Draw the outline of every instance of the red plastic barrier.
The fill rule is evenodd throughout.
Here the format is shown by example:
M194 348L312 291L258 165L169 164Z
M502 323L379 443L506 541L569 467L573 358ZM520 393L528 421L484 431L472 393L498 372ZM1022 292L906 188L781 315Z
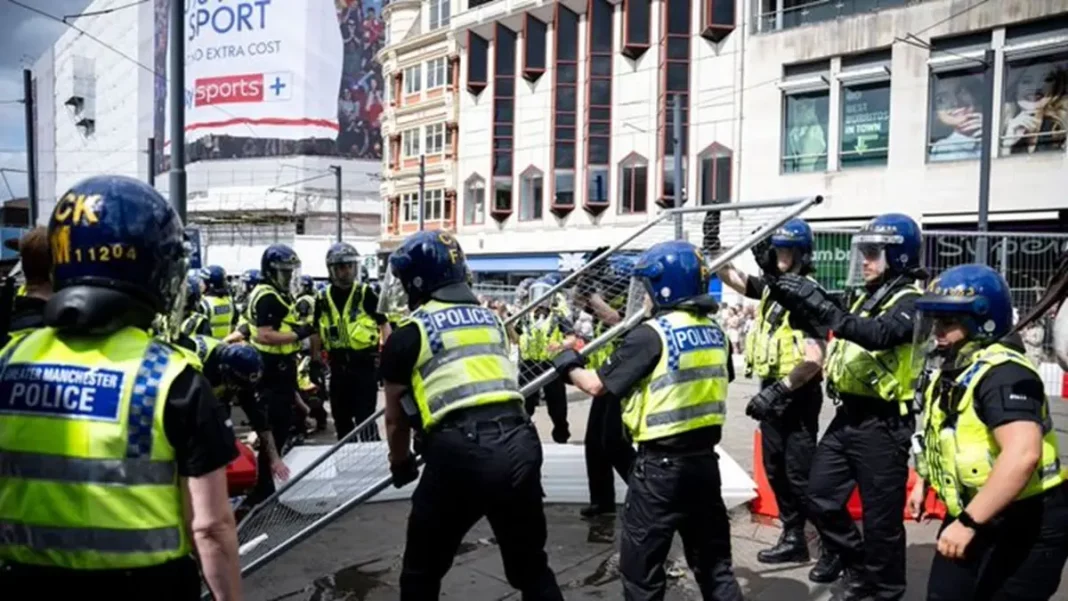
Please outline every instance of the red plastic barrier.
M750 509L752 514L774 518L778 517L779 511L774 494L771 488L763 465L761 432L757 429L754 433L754 441L753 478L757 486L757 497L750 502ZM945 517L946 509L933 490L928 491L927 497L925 501L925 511L927 516L933 519L940 519ZM859 490L855 488L847 503L847 508L853 520L860 520L862 516L862 507L859 495ZM910 494L919 479L915 471L910 467L906 493ZM903 511L903 519L914 519L905 504Z
M236 446L239 452L239 456L227 466L226 471L229 495L233 497L245 494L254 487L256 480L256 457L253 450L238 440Z

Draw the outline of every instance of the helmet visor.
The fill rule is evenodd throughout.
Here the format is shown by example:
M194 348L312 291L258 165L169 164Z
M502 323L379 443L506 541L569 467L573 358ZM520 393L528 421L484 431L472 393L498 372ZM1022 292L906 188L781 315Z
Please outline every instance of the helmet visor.
M301 274L299 264L293 265L276 266L272 268L271 279L279 291L285 292L294 298L300 295L301 289Z
M357 280L359 270L356 261L350 262L342 262L331 264L328 267L331 282L336 285L343 288L348 288L354 285Z
M953 369L964 365L971 353L968 349L973 345L982 345L981 341L975 340L971 334L976 327L983 328L988 324L977 324L972 315L976 299L972 297L961 297L924 295L918 303L917 308L912 348L913 374L929 373L933 369Z
M650 316L653 306L653 301L649 294L647 284L642 278L636 277L631 277L626 300L625 314L628 316L637 314L641 314L646 317Z
M888 236L880 235L861 234L853 237L851 247L849 267L847 279L847 286L852 287L862 286L867 282L878 279L887 270L887 264L885 248Z
M529 286L529 298L536 303L536 307L550 307L551 296L550 292L553 288L550 284L543 282L537 282Z
M379 301L377 309L380 314L386 315L407 314L409 306L409 298L399 277L397 277L391 268L386 273L381 285L381 291L379 295Z

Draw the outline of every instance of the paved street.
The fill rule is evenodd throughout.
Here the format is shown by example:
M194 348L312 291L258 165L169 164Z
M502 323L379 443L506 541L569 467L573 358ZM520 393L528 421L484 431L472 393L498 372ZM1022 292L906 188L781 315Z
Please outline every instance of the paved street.
M408 502L391 502L362 505L245 581L247 598L259 601L364 601L396 599ZM621 598L615 555L616 523L589 523L577 517L578 506L558 505L546 507L549 526L549 557L567 600ZM742 508L732 515L732 540L736 572L749 601L827 601L834 591L827 585L811 585L805 577L810 565L764 566L755 561L756 553L776 539L780 530L773 524L757 522ZM506 582L493 535L484 520L469 533L451 570L443 584L442 598L457 598L472 601L520 598ZM753 425L744 415L744 405L757 388L754 382L742 380L732 385L728 409L729 423L722 447L751 474ZM922 601L937 525L908 523L910 587L905 601ZM671 579L668 600L701 599L685 568L677 539L669 570ZM572 444L581 444L589 402L573 393L570 413ZM1068 405L1058 398L1054 402L1054 418L1063 439L1068 422ZM542 408L535 417L543 440L549 440L550 424ZM822 424L828 424L832 410L825 406ZM1060 591L1054 601L1068 601L1068 591Z

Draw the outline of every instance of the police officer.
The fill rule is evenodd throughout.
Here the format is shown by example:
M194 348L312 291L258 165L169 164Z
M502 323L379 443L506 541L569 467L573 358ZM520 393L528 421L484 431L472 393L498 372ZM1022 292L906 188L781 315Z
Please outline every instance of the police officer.
M255 288L262 280L260 269L248 269L241 275L241 291L238 298L239 320L243 317L246 317L246 313L248 309L248 301L251 294Z
M202 312L208 317L211 337L221 339L228 335L236 326L237 316L236 306L229 292L226 272L221 266L213 265L201 270L200 277L204 287L202 303Z
M547 535L540 478L543 448L524 409L514 362L510 361L504 325L490 309L481 307L466 281L466 262L460 246L449 233L425 231L412 235L393 253L383 289L383 311L404 298L412 313L386 341L382 360L386 399L386 428L395 487L405 486L419 476L409 447L411 426L416 428L418 447L426 461L425 472L413 495L400 583L402 601L437 599L442 577L447 573L465 533L485 515L499 543L507 580L527 599L563 600L544 549Z
M834 332L825 367L829 392L839 407L817 448L809 481L810 519L818 526L825 550L838 555L849 574L840 599L900 600L906 590L905 533L902 518L908 475L908 450L915 423L912 406L914 370L911 359L915 303L921 292L915 282L926 277L921 268L921 233L917 224L905 215L889 214L876 217L853 237L848 283L857 293L848 312L841 309L818 284L800 274L787 274L768 282L773 298L793 313L805 314ZM863 508L863 540L845 507L854 486L858 485Z
M189 336L200 335L206 335L210 336L212 332L210 320L204 312L204 308L201 303L202 297L201 293L202 281L198 276L191 274L187 276L186 298L184 306L184 317L181 322L180 329L182 334Z
M520 356L519 371L520 385L523 386L552 367L551 360L556 354L573 346L576 340L573 324L552 297L544 296L554 286L544 277L529 286L529 294L532 299L546 298L514 328ZM533 416L542 393L553 427L551 435L555 443L565 443L571 438L568 421L567 395L564 382L557 377L540 390L532 393L525 400L527 413Z
M379 297L370 286L358 281L359 255L355 248L348 243L341 242L333 244L327 253L326 260L330 281L327 289L317 295L314 310L314 320L318 328L318 337L312 339L312 353L311 380L322 381L319 348L321 344L327 350L331 377L329 391L336 432L339 440L374 413L377 403L378 390L375 363L380 338L388 338L390 328L386 317L378 311ZM380 440L377 424L371 424L358 434L360 440L369 441Z
M313 320L316 296L315 283L312 277L307 275L302 275L300 282L300 289L297 294L294 305L299 319L303 322L311 323Z
M710 275L697 248L685 241L658 243L642 254L634 268L634 277L644 285L652 317L631 331L606 364L596 371L579 368L585 362L577 352L567 350L555 359L560 374L586 393L623 404L623 421L640 450L630 475L623 519L620 564L625 599L629 601L664 599L666 583L664 565L677 530L686 548L686 557L705 600L741 601L742 594L732 570L729 521L722 497L718 458L713 448L721 441L728 387L728 340L711 316L718 308L707 292Z
M804 530L808 503L807 488L817 438L822 398L821 382L826 329L803 315L791 313L770 298L766 280L788 272L807 277L815 271L812 262L813 236L810 225L795 217L775 231L768 242L756 245L753 251L765 277L749 276L730 265L723 267L717 274L724 283L746 297L759 300L756 318L745 348L746 363L760 379L761 390L748 404L746 413L760 422L764 467L778 506L783 530L777 545L758 553L758 562L769 564L809 561L810 557ZM808 576L814 582L833 582L841 574L840 562L825 552ZM713 254L719 246L717 233L715 243L711 245Z
M591 401L584 441L585 462L591 503L580 511L582 516L587 518L616 513L615 483L612 469L625 481L630 473L636 454L622 424L619 403L595 396ZM627 290L636 255L620 253L614 254L581 278L575 286L575 305L594 316L594 338L598 337L622 320L626 302ZM605 363L614 349L614 344L604 346L588 358L588 366L595 370ZM609 250L607 246L589 253L587 264Z
M931 375L921 384L924 407L924 421L915 445L917 470L925 482L915 487L908 503L915 516L922 516L927 485L934 488L949 513L941 528L929 576L927 598L931 601L961 601L977 599L1048 601L1057 590L1068 555L1068 491L1059 457L1058 440L1041 376L1021 348L1003 338L1012 328L1013 314L1009 285L999 273L984 265L962 265L945 271L918 301L917 357L925 358Z
M43 599L66 598L93 590L105 591L108 598L141 599L151 590L170 599L194 600L200 597L200 573L192 554L195 548L205 580L217 600L241 598L236 530L227 495L226 466L236 455L235 441L224 411L187 352L151 337L147 331L155 315L182 306L187 265L182 223L163 197L142 181L116 176L99 176L78 183L57 202L49 224L55 293L44 308L46 326L7 345L0 354L6 398L0 405L0 462L4 483L0 488L0 564L0 590L16 596L21 589Z
M16 248L19 252L23 275L25 279L25 293L14 298L14 308L9 328L10 336L14 337L28 333L44 326L43 313L45 305L52 295L52 286L50 278L51 266L51 255L46 227L40 226L30 230L18 240Z
M293 305L293 295L298 289L301 262L296 253L287 245L274 244L266 248L261 259L261 281L250 293L248 303L248 327L250 344L260 353L264 363L264 375L260 382L259 395L265 404L274 442L278 449L284 449L294 422L294 408L300 405L297 389L297 354L300 350L302 341L315 333L312 324L299 324ZM253 501L258 501L274 491L273 479L260 477L253 493ZM259 474L266 474L271 468L271 456L261 452L258 456Z

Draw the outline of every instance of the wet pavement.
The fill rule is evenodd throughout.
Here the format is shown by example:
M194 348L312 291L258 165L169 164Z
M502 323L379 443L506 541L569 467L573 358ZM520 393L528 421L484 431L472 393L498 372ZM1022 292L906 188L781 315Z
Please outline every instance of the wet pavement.
M409 502L365 503L244 580L246 599L257 601L365 601L396 600L399 596L398 582ZM579 518L577 505L552 505L545 507L549 528L547 552L566 600L622 599L618 570L618 521L613 519L590 521ZM780 532L775 523L753 519L743 507L732 513L732 545L736 573L748 601L829 601L834 586L811 584L805 576L812 565L763 566L756 561L756 552L774 543ZM496 542L484 519L466 536L452 568L443 581L441 598L471 601L520 599L505 579ZM744 416L744 405L756 390L756 382L741 380L732 385L728 408L729 420L722 447L751 474L754 424ZM938 524L907 523L909 589L903 601L923 601ZM683 560L678 538L668 564L669 583L666 600L677 601L702 598ZM573 444L581 444L589 401L574 393L569 408ZM1068 457L1068 403L1056 398L1052 404L1055 423L1062 439L1062 455ZM544 440L549 440L550 425L543 409L539 409L535 418ZM820 423L825 427L834 409L827 403ZM1068 590L1061 590L1052 601L1068 601ZM809 541L815 553L815 541Z

